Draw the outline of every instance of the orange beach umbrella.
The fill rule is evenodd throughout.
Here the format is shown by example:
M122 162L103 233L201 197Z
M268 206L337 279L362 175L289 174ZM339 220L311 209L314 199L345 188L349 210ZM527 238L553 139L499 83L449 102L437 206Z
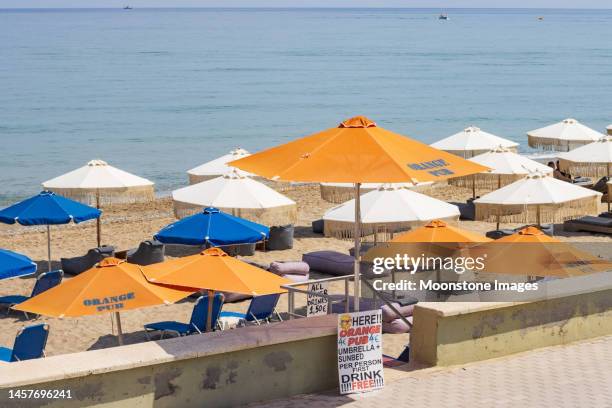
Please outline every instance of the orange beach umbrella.
M221 248L209 248L198 254L170 260L164 262L143 267L143 271L149 281L155 283L204 289L208 289L210 299L214 295L214 291L223 291L257 296L287 292L281 286L292 282L291 281L227 255ZM210 330L210 313L208 313L207 330ZM212 302L209 302L209 307L212 308Z
M359 285L360 207L359 192L361 183L380 183L411 182L415 184L423 182L444 180L451 177L458 177L483 172L488 168L382 128L365 116L357 116L343 122L338 126L252 155L229 163L232 166L274 180L305 182L346 182L355 184L355 234L355 310L359 311Z
M465 230L449 225L445 222L440 220L435 220L423 226L398 236L389 242L404 243L473 243L488 242L492 240L482 235Z
M170 304L182 299L195 292L196 288L174 287L152 284L146 279L138 265L130 264L123 260L112 258L106 258L92 268L20 304L13 307L13 309L48 316L61 317L75 317L87 315L95 315L107 313L115 313L117 324L119 344L123 344L119 312L149 306L164 304Z

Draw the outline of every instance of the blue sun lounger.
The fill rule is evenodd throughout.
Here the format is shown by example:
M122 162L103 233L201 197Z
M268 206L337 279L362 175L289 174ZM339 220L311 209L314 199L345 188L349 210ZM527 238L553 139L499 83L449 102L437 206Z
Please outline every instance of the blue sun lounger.
M16 336L13 348L0 347L0 361L13 362L39 358L44 356L44 352L47 341L49 329L48 325L43 323L29 326L21 329Z
M253 298L246 313L226 311L221 312L221 317L232 317L241 319L242 324L253 322L258 325L262 323L269 323L273 316L276 316L281 322L282 320L280 314L275 310L281 294L272 294L270 295L257 296Z
M201 296L196 300L189 323L185 323L173 321L165 321L147 324L144 327L147 338L150 339L149 334L157 331L161 332L160 338L163 339L165 334L169 333L178 336L184 336L197 333L202 333L206 331L206 327L208 310L208 296ZM213 303L211 322L211 326L214 330L218 324L218 320L223 304L223 295L220 293L215 293Z
M47 272L39 275L34 286L30 296L16 295L12 295L0 297L0 305L8 306L7 315L10 311L12 306L19 304L39 294L60 284L63 277L63 271L59 270L55 271ZM29 315L25 312L24 312L27 319Z

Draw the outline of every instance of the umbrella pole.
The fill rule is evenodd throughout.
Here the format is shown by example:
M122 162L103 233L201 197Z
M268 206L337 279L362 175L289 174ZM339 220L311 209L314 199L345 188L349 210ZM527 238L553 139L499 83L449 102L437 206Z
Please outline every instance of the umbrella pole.
M607 211L610 212L611 206L611 201L612 197L610 197L610 193L608 193L607 206ZM607 165L607 171L608 183L610 182L611 166L611 165L609 162Z
M497 215L496 220L496 230L499 230L500 226L500 217L501 216Z
M115 318L117 326L117 337L118 343L121 347L124 343L123 338L123 335L121 323L120 314L119 312L115 312Z
M536 220L538 227L541 227L541 218L540 209L540 205L537 205L536 210Z
M476 195L476 188L475 184L476 178L476 174L475 174L473 175L472 176L472 198L474 199Z
M100 215L97 219L97 246L100 247L101 245L101 217ZM96 208L100 210L100 197L99 190L97 190L96 193Z
M50 225L47 225L47 234L48 240L47 238L48 260L48 271L51 271L51 240Z
M355 213L354 236L354 251L355 255L354 266L354 311L358 312L360 308L359 306L360 288L360 238L361 233L360 194L360 189L361 183L355 183Z
M207 315L206 328L206 332L210 332L212 328L212 320L213 306L214 296L215 292L212 290L208 290L208 306Z

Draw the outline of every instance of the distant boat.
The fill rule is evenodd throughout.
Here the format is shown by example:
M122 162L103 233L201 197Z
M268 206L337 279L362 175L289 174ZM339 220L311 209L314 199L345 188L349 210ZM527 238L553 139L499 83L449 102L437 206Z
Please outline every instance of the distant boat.
M449 16L447 14L443 13L439 15L438 19L441 20L449 20Z
M130 10L134 9L130 6L128 5L123 8L125 10Z
M544 20L544 17L543 16L539 16L538 19L540 21Z

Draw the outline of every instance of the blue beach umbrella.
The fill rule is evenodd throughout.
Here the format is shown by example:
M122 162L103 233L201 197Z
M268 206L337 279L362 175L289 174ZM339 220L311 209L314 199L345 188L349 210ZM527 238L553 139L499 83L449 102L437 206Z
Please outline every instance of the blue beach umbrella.
M165 227L155 235L155 239L168 244L205 245L217 246L259 242L269 237L269 228L265 226L222 212L215 208L206 208L203 212L182 219Z
M0 280L5 279L32 274L36 271L37 265L29 258L23 255L0 248Z
M51 238L50 229L50 225L65 224L72 222L78 223L100 217L101 211L97 209L66 198L49 191L43 191L37 195L15 204L0 211L0 222L8 224L13 224L18 223L25 226L42 225L47 225L48 245L48 265L50 271L51 269L51 249L50 242Z

